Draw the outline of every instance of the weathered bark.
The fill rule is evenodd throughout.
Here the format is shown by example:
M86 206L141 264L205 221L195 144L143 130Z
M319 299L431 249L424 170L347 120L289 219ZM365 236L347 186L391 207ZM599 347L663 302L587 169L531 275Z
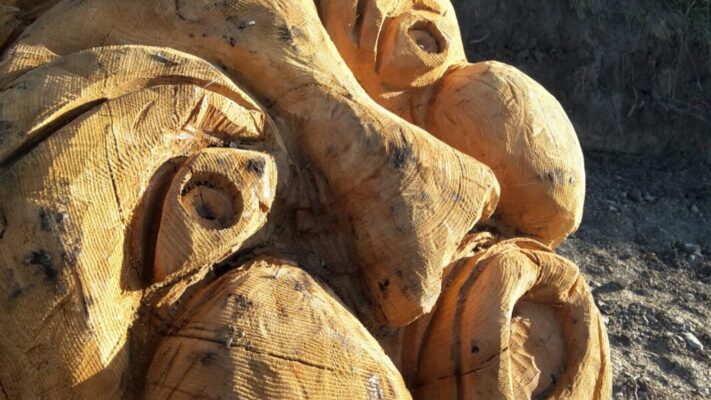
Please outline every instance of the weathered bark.
M34 9L23 2L0 10L5 38L23 30L0 61L0 280L0 393L9 398L409 398L406 381L415 397L527 398L548 389L560 398L604 397L610 390L606 337L587 287L574 266L531 240L496 241L524 234L555 245L578 224L584 181L577 142L562 109L544 90L518 72L494 63L461 67L465 61L452 5L434 0L414 3L250 0L238 2L92 0L37 3ZM449 334L482 336L481 355L469 358L470 347ZM565 183L544 174L565 169L579 180ZM24 30L18 9L39 20ZM535 102L520 93L537 93L544 102ZM571 328L569 315L582 322Z

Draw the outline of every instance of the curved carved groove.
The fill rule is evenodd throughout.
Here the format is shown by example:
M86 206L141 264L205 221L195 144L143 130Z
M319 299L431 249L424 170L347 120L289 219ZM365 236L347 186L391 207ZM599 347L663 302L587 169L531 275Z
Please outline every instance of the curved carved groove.
M412 382L414 398L428 399L435 395L439 398L537 398L546 393L553 398L577 399L606 392L610 386L604 331L600 325L601 317L594 304L588 288L573 264L549 252L546 248L531 241L512 240L499 243L469 259L452 271L452 281L443 291L443 295L429 320L405 335L416 338L403 353L414 352L418 367Z
M179 156L165 162L158 168L150 179L142 196L134 212L127 230L127 245L129 253L133 255L136 260L135 274L140 282L142 288L148 287L154 281L155 255L163 207L171 183L181 165L185 162L187 156ZM131 280L126 278L126 282Z
M35 131L12 151L5 154L0 154L0 168L6 168L27 154L57 131L83 115L89 113L96 108L108 100L104 98L100 98L80 105L73 109L66 110L60 115L55 116L50 122ZM0 132L0 136L8 135L12 135L10 128ZM6 121L10 126L14 125L15 121ZM7 147L12 147L12 144Z
M11 155L25 152L38 142L44 139L69 118L92 105L133 92L161 85L193 85L214 93L220 94L236 101L252 110L257 110L222 73L209 64L194 57L171 50L141 46L118 46L84 51L60 58L23 74L2 91L0 98L0 119L5 127L0 133L3 145L0 149L0 160L6 161ZM64 81L62 88L46 87L47 82Z

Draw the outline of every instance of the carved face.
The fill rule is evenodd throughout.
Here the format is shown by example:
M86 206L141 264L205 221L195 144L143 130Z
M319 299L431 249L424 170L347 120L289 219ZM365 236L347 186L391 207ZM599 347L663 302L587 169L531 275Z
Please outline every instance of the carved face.
M396 1L387 0L367 1L344 1L322 0L317 3L325 26L342 55L368 93L377 100L393 92L409 91L429 85L442 76L451 65L466 60L454 11L450 2L438 0Z
M421 127L444 142L484 163L492 169L501 187L501 197L491 223L511 235L525 235L553 247L580 226L585 188L584 162L576 134L562 107L543 87L513 67L495 62L469 64L466 60L456 17L450 2L438 0L400 1L354 1L322 0L317 3L325 26L343 58L371 97L381 105L404 119Z
M125 2L98 0L90 2L61 2L24 33L0 65L0 186L13 189L0 191L0 326L9 327L0 342L0 385L6 393L54 397L132 397L144 392L155 398L201 393L219 396L239 389L259 397L276 396L293 381L314 383L314 390L349 385L346 392L374 398L407 398L402 378L369 332L392 332L429 313L440 295L445 267L473 250L472 230L495 211L500 187L491 168L439 141L421 128L387 111L381 105L411 121L430 107L406 115L398 111L408 95L423 99L454 64L465 60L452 5L442 1L275 2L258 0L209 2L164 0ZM39 382L30 372L45 367L54 372ZM63 30L65 26L83 26L79 31ZM256 382L255 370L267 377Z

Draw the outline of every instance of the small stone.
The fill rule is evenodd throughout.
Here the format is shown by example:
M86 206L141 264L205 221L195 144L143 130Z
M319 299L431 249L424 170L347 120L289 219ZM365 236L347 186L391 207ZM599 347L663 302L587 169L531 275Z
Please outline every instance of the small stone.
M631 191L627 193L627 198L632 201L637 202L641 202L642 200L642 194L640 190L638 189L632 189Z
M649 193L646 193L644 196L644 200L651 203L652 201L653 203L656 199L657 198Z
M701 256L701 248L699 245L692 243L687 243L683 245L683 249L687 254Z
M695 297L693 294L689 293L685 293L681 296L683 297L685 301L690 302L691 302L695 301Z
M622 289L626 289L630 285L630 281L626 278L624 277L620 277L615 279L612 281Z
M606 315L610 314L607 303L599 299L596 302L596 304L601 314Z
M695 204L691 206L691 211L694 213L698 214L699 212L699 210L696 204Z
M686 342L688 347L695 351L701 352L704 348L702 343L700 341L696 336L689 332L685 332L683 335L684 339Z
M602 285L599 282L592 280L589 282L589 286L594 289L599 287Z
M256 25L256 21L252 20L248 20L240 24L238 28L241 30L246 28L249 27Z
M619 210L616 206L610 205L608 208L609 211L614 212L618 212Z
M682 331L686 330L687 325L686 322L676 316L668 315L669 320L673 323L674 327L674 329L678 331Z
M701 257L695 254L693 254L688 257L689 263L691 266L695 266L700 263Z

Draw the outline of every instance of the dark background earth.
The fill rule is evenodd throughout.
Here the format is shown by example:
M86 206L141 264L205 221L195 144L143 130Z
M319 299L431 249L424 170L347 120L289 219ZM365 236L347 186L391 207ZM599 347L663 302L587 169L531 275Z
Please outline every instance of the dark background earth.
M560 100L572 119L585 152L588 186L584 220L579 230L557 250L576 262L586 274L607 324L612 350L615 399L711 399L711 0L553 0L542 2L524 1L454 0L470 61L493 59L515 65L545 86Z

